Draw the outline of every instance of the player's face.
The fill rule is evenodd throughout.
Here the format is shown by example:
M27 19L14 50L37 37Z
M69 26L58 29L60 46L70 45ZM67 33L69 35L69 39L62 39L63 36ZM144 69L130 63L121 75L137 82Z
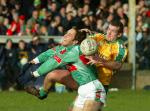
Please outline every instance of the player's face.
M75 43L75 39L74 41L76 34L76 30L75 29L71 29L69 30L68 30L66 34L63 36L63 41L62 39L61 45L65 46L74 45Z
M118 36L119 32L118 34L119 30L119 27L114 26L110 24L107 30L106 38L108 41L112 41L116 40L119 35Z

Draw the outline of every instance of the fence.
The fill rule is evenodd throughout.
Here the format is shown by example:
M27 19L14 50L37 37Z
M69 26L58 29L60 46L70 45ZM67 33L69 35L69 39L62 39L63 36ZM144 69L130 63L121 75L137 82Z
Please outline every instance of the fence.
M0 43L5 43L8 38L12 39L13 43L17 43L20 41L18 40L23 40L27 42L30 42L32 40L32 36L0 36ZM61 36L40 36L42 42L44 42L48 41L48 39L52 38L55 40L53 41L60 42L61 38L63 37Z

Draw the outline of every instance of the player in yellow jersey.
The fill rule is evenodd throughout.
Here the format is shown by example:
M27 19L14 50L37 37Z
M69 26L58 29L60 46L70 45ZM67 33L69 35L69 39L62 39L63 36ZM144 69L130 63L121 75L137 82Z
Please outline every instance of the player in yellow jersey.
M107 35L99 33L91 35L89 36L96 40L99 46L98 47L98 55L89 57L87 58L91 61L88 63L92 64L96 64L97 65L97 69L99 73L99 77L98 77L100 81L101 81L105 88L106 92L108 92L109 85L110 85L113 74L113 71L116 70L120 69L124 60L125 60L127 53L127 49L125 47L121 38L123 31L123 27L122 23L116 20L117 21L112 21L108 27L106 34ZM91 33L91 31L87 29L81 29L90 33Z

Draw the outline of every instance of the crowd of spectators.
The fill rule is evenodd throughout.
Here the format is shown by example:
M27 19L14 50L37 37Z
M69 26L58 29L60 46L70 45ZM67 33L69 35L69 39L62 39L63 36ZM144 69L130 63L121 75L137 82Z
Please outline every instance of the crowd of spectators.
M3 89L7 89L11 91L15 89L13 88L19 89L23 88L17 84L17 78L22 72L25 65L26 64L34 58L44 51L57 45L58 45L53 39L49 39L48 42L43 44L41 41L40 37L36 35L37 36L33 36L31 42L27 43L23 40L20 40L17 45L13 43L12 39L7 39L6 43L0 45L0 90ZM34 68L34 65L31 67ZM38 66L39 65L35 66L37 68ZM25 71L28 70L27 68Z
M120 19L124 26L124 31L122 39L127 41L128 37L128 13L129 7L128 0L0 0L0 35L6 35L11 38L11 35L17 35L19 38L23 35L31 35L56 36L62 36L69 29L74 26L80 28L87 28L96 32L105 33L109 23L113 19ZM148 0L136 0L136 36L135 38L137 43L137 47L136 54L137 62L139 65L139 69L150 69L150 8L150 4ZM0 63L0 73L4 72L3 67L3 60L6 59L5 66L11 70L6 72L8 81L13 84L16 76L15 74L19 66L21 68L24 63L29 60L37 55L46 49L42 49L47 45L39 45L38 40L33 41L38 38L33 38L32 43L32 44L28 45L28 52L25 46L25 42L22 40L18 42L17 50L14 51L12 48L12 41L10 38L6 43L6 48L0 48L0 54L1 52L0 58L1 62ZM50 40L51 45L48 47L52 47L54 45L52 40ZM2 52L5 49L5 53ZM16 69L14 68L16 65ZM0 80L1 80L1 75Z
M0 35L19 35L17 36L26 35L30 35L36 33L36 34L45 35L63 35L65 32L67 30L74 26L78 27L79 28L87 28L100 32L105 32L109 22L113 19L120 19L120 20L124 25L124 35L127 36L128 28L127 29L128 21L128 0L74 0L1 0L0 3ZM140 31L141 28L146 31L146 28L148 28L148 19L150 15L150 12L148 8L147 3L143 0L137 0L137 27L138 27L137 31Z

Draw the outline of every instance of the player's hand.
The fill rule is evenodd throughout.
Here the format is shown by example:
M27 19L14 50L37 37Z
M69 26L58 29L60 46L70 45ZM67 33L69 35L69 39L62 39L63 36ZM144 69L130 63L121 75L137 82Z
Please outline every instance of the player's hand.
M36 64L34 60L32 60L27 63L31 64Z
M92 31L88 29L84 29L86 28L80 30L82 33L84 31L90 34L92 34Z
M94 64L99 66L103 66L103 60L97 55L93 55L95 56L86 56L86 58L90 61L86 64L90 64L93 65Z
M99 32L92 31L88 29L83 28L85 29L80 29L81 32L84 31L91 35L91 34L95 34Z
M97 64L98 61L93 57L95 56L86 56L86 60L87 59L90 61L86 64L92 64L90 65Z

